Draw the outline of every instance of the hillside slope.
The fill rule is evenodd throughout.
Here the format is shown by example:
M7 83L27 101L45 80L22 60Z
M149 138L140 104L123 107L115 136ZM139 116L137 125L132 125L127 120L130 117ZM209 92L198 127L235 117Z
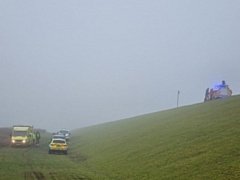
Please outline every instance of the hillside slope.
M69 155L75 161L84 169L107 179L190 179L240 179L240 147L239 143L240 131L240 96L234 96L227 99L208 102L149 114L127 119L76 130L72 134L72 138L70 144L72 148Z

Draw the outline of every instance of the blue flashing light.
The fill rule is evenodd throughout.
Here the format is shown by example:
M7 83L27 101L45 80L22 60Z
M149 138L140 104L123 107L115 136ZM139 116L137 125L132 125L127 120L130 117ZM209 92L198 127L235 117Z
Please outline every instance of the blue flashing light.
M221 85L215 85L214 89L217 90L221 88L223 86Z

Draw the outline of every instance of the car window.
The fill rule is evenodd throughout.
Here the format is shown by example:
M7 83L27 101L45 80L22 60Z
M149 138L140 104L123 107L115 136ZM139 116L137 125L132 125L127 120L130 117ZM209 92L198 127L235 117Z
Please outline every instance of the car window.
M65 143L65 141L61 140L53 140L53 143Z
M27 135L27 131L14 131L13 134L13 136L26 136Z
M52 137L57 138L66 139L66 137L64 136L60 136L56 135Z
M68 134L69 132L65 130L60 130L59 132L62 134Z

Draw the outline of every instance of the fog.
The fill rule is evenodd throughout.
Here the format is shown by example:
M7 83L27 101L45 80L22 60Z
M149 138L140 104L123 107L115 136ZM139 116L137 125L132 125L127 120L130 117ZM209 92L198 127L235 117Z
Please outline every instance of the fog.
M168 109L177 108L177 92L180 91L179 98L179 107L203 102L205 89L213 87L225 80L235 95L240 93L239 79L240 75L240 20L240 1L234 0L228 1L206 0L198 1L186 0L182 1L170 0L94 1L90 0L86 1L73 0L69 1L13 1L0 1L0 127L9 127L15 124L28 124L51 131L56 131L60 128L75 129Z

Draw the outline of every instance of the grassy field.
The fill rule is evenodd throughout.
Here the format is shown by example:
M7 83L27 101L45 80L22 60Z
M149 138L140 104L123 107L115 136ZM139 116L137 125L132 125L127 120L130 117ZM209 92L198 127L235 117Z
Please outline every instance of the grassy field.
M51 134L44 133L40 148L33 147L29 148L11 148L7 146L0 148L0 179L16 179L33 180L48 179L52 180L67 179L91 180L95 179L100 180L121 180L128 179L132 180L177 179L217 179L240 179L240 147L239 143L240 135L240 96L234 96L224 100L216 100L212 101L149 114L141 116L104 124L93 126L72 131L71 138L69 142L69 151L68 155L48 154L48 144Z

